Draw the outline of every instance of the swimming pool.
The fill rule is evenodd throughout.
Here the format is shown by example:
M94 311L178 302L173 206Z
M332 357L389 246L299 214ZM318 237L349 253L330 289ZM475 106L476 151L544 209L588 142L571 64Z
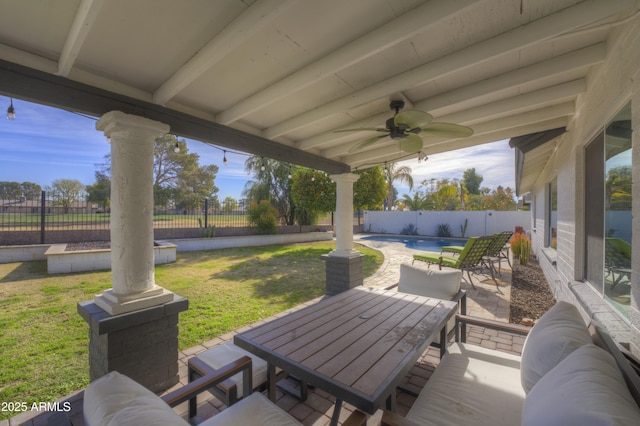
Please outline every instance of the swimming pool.
M397 242L402 243L408 248L426 251L440 252L442 247L456 245L464 246L467 241L467 238L447 238L429 237L407 236L398 236L396 235L392 236L376 235L374 236L368 236L361 239L375 241Z

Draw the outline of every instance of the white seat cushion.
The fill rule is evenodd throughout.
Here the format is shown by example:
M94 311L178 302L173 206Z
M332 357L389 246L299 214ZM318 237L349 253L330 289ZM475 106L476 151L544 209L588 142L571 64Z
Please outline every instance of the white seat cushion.
M592 426L624 425L633 426L640 424L640 408L636 405L612 356L604 350L592 344L588 344L576 349L546 375L540 379L527 395L523 410L522 424L526 426L533 425L560 426L571 425Z
M264 395L256 392L212 417L201 423L200 426L265 426L300 426L301 423L267 399Z
M401 264L400 269L400 278L397 291L446 300L451 300L460 290L462 276L460 270L451 270L441 271L424 269L405 264Z
M560 301L544 314L528 334L523 347L521 377L523 387L527 393L548 372L557 365L567 356L579 347L592 342L588 329L577 308L569 303Z
M128 377L113 371L91 383L84 392L83 411L85 422L88 426L113 426L130 425L186 426L189 424L175 413L165 402L152 392Z
M233 344L232 340L211 348L195 356L214 369L220 368L244 356L249 356L252 360L252 377L254 389L267 381L267 362L255 355ZM238 373L230 378L237 386L237 395L239 399L243 394L243 388L242 373Z
M525 394L520 384L520 357L510 354L462 343L454 343L449 347L448 351L421 392L406 418L419 424L448 426L453 425L495 426L500 425L519 425Z

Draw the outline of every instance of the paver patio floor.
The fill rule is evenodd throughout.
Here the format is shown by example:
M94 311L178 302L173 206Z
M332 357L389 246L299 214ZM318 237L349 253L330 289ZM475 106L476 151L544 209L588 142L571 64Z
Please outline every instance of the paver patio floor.
M476 289L474 289L465 281L462 286L467 290L468 299L467 310L470 315L508 322L511 284L511 271L503 261L502 270L502 277L498 277L500 293L489 275L472 275ZM305 425L328 425L333 411L334 397L318 389L311 389L307 400L303 403L290 395L278 392L277 404ZM366 279L364 285L370 287L386 288L397 284L399 277L399 264L404 263L411 263L413 254L421 251L406 248L403 243L398 243L363 240L356 234L355 241L382 251L385 257L383 264L377 272ZM475 327L468 327L468 342L475 343L489 348L503 350L508 352L521 353L524 338ZM419 391L427 381L439 363L438 349L430 348L418 360L404 380L405 386L408 390ZM219 337L183 351L179 352L179 366L180 382L176 387L182 386L187 383L187 365L188 359L207 349L233 338L234 334L258 324L253 325ZM57 424L53 413L44 413L37 415L25 413L11 419L0 422L0 426L13 426L17 425L32 426ZM198 415L205 419L223 410L226 406L216 398L205 392L198 397ZM67 414L72 426L84 426L82 415L82 402L83 392L81 391L61 400L71 402L72 411ZM415 400L415 396L408 392L399 389L397 396L397 411L402 415L406 414ZM340 421L345 420L354 407L344 403ZM380 411L369 419L368 424L378 425L380 421ZM187 402L174 409L186 418ZM427 264L416 262L415 266L427 269ZM310 301L293 309L298 309L316 301ZM298 385L292 381L290 385Z

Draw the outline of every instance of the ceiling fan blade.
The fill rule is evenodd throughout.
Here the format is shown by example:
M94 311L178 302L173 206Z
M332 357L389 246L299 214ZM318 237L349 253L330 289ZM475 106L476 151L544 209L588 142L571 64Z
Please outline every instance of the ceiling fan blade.
M394 122L395 126L399 126L404 125L408 129L421 128L432 122L433 116L423 111L415 110L405 110L407 111L402 111L395 115Z
M379 127L370 127L366 128L355 128L349 129L335 130L334 133L343 132L364 131L373 131L384 132L388 131L388 129Z
M420 136L413 134L408 134L407 137L398 141L400 149L403 151L411 153L420 151L423 146L423 142Z
M384 138L388 137L388 135L383 135L379 136L375 136L364 140L351 147L348 151L350 153L358 151L366 147L379 141Z
M423 128L421 133L423 136L440 137L460 138L464 137L468 137L473 134L473 130L468 127L451 123L433 122Z

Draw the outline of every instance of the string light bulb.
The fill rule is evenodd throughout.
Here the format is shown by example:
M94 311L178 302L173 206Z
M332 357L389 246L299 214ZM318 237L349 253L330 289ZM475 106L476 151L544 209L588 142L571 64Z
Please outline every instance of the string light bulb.
M7 110L7 113L6 118L9 120L15 120L15 110L12 102L12 98L10 98L10 105Z
M223 150L223 163L225 166L229 163L228 162L226 155L226 150Z
M174 146L174 151L175 153L179 153L180 151L180 147L178 142L176 140L175 148Z

